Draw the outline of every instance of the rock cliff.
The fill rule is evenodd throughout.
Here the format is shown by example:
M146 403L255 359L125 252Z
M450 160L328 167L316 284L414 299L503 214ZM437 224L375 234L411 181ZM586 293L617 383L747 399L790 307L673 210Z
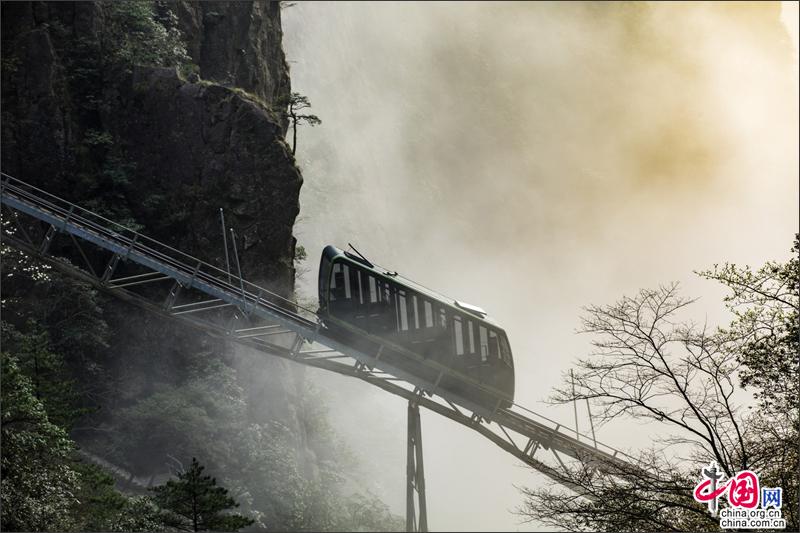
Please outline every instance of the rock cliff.
M286 123L280 111L290 92L288 71L281 44L280 9L277 2L2 2L2 171L112 218L139 228L143 233L217 265L224 265L218 210L223 207L228 225L237 230L244 277L289 297L293 295L295 239L292 234L302 177L284 140ZM103 304L103 314L114 334L101 363L106 380L119 382L113 396L96 404L96 425L113 424L117 411L156 391L160 384L170 387L187 379L184 369L197 354L220 353L239 373L238 384L248 394L250 416L256 424L278 421L291 429L301 454L314 457L306 448L300 402L303 384L283 362L246 354L235 356L217 340L203 338L110 299ZM167 451L154 444L136 457L122 458L135 475L163 473Z
M218 208L224 208L233 227L242 235L242 257L247 278L267 283L287 296L293 290L293 230L302 178L283 139L282 117L275 111L289 94L288 72L280 43L280 11L276 2L185 2L157 4L160 9L175 13L191 60L200 70L193 84L180 77L174 67L162 68L132 63L128 69L117 68L104 41L115 38L109 29L109 13L98 3L3 3L3 170L80 203L111 195L119 213L144 226L146 233L206 259L220 259ZM85 179L100 173L99 179Z
M223 85L239 87L255 95L267 103L276 104L289 95L290 83L282 47L282 31L280 21L280 8L278 2L194 2L183 0L174 4L180 27L187 40L187 51L199 68L199 76Z

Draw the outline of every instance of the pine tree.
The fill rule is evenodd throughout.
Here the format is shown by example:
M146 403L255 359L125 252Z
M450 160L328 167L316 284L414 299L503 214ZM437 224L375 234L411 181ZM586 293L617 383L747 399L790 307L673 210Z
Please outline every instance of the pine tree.
M203 474L204 467L193 457L190 467L184 472L179 474L177 480L169 480L165 484L153 488L156 503L165 511L165 520L168 525L184 531L235 531L253 523L252 519L236 514L222 514L226 510L238 507L238 503L228 495L227 489L216 485L216 479Z
M300 124L306 123L313 127L322 123L318 116L311 114L305 114L301 112L311 107L309 98L293 91L288 101L288 109L287 114L292 126L293 135L292 148L292 155L295 155L297 146L297 129Z

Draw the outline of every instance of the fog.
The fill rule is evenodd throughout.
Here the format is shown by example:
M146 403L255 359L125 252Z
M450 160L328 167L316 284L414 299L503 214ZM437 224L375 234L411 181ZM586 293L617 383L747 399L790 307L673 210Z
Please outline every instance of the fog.
M622 295L669 281L680 281L684 295L701 297L690 313L715 325L729 320L721 303L721 289L691 273L725 261L757 265L769 259L786 259L798 224L797 6L776 4L323 3L307 2L283 9L284 45L290 63L293 89L309 97L323 125L299 130L297 156L305 179L296 234L310 257L298 287L305 298L315 295L317 260L324 244L354 245L370 259L451 296L484 307L507 330L515 358L518 403L570 424L573 410L542 403L576 358L587 354L589 338L576 334L582 305L611 303ZM522 503L515 485L535 486L547 481L479 436L423 411L423 437L431 530L537 530L509 512ZM405 451L405 403L350 379L311 374L331 399L330 414L372 475L373 487L397 513L404 513ZM658 429L620 421L599 429L599 440L624 448L648 446Z

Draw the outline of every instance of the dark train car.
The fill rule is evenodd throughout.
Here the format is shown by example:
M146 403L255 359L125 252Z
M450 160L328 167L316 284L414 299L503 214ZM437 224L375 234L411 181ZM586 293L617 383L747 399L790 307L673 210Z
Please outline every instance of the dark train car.
M511 350L504 330L487 318L484 311L476 307L448 299L382 268L355 254L327 245L322 254L319 273L319 316L332 335L367 353L375 354L382 344L380 358L403 370L435 383L440 374L435 365L425 364L425 360L432 360L452 370L439 383L438 387L490 408L511 406L514 395L514 370Z

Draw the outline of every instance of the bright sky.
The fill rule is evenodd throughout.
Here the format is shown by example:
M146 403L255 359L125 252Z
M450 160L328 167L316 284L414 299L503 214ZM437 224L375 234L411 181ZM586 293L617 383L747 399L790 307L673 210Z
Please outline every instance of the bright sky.
M299 131L298 157L305 179L296 234L308 251L310 272L301 282L302 292L314 293L317 257L324 245L353 243L367 256L433 288L488 309L507 330L516 359L518 401L559 420L571 421L571 409L556 409L541 403L575 358L587 354L589 339L574 334L582 305L610 303L622 295L676 279L688 296L701 296L692 316L715 324L728 320L720 303L721 290L691 273L723 261L753 264L787 257L798 222L798 127L797 2L749 4L427 3L300 3L284 11L284 45L291 68L293 89L307 95L324 124ZM456 425L422 413L431 528L453 530L530 530L507 511L522 503L515 485L538 485L544 481L480 437ZM332 416L374 477L375 486L398 514L404 512L405 408L403 402L342 378L317 378L332 398ZM616 446L634 448L650 444L654 429L623 423L602 428L598 437Z

